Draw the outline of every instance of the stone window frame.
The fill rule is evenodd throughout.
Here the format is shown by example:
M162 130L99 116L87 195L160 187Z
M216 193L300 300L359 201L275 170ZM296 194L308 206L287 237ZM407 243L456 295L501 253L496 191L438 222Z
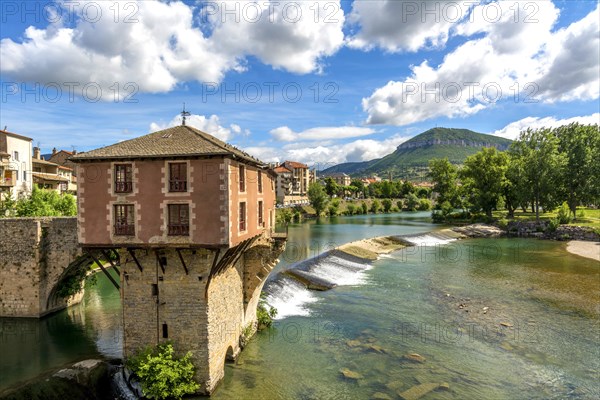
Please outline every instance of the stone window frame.
M190 223L191 215L190 204L186 202L187 203L167 203L167 222L166 231L168 236L183 236L190 237ZM188 216L187 224L183 224L171 225L171 213L172 207L181 207L184 206L187 208L187 218ZM178 232L180 233L172 233L171 228L176 226L181 228L187 225L187 229L181 229L185 233ZM179 218L181 215L181 211L179 211Z
M169 161L168 164L167 173L167 177L168 191L171 193L187 193L189 190L189 164L183 160L183 162L179 161ZM174 180L172 177L172 167L175 166L185 166L185 180ZM173 182L179 185L183 183L184 189L178 188L173 188Z
M113 209L113 217L112 228L114 236L124 236L135 237L137 232L136 223L136 219L135 204L131 203L118 203L112 205ZM124 217L127 221L130 217L133 223L134 224L128 224L122 225L128 228L132 228L132 233L125 229L125 233L119 233L117 227L118 226L117 222L118 208L122 208L126 211Z
M238 205L238 231L239 235L247 233L248 229L248 213L247 202L245 199L244 201L240 201ZM243 214L242 212L243 209Z
M194 192L194 168L191 164L190 160L168 159L164 161L164 165L161 169L161 184L162 186L161 191L164 196L169 197L187 197ZM170 186L170 164L174 163L186 163L187 177L187 190L180 192L173 192L169 190Z
M113 186L113 192L120 195L127 194L133 194L134 188L134 167L133 162L125 163L126 162L120 163L115 162L111 167L114 168L113 175L114 173ZM125 167L125 182L118 182L119 176L119 170L121 167ZM124 184L125 188L124 190L117 190L118 184ZM127 168L130 168L129 175L129 182L127 174L128 176Z

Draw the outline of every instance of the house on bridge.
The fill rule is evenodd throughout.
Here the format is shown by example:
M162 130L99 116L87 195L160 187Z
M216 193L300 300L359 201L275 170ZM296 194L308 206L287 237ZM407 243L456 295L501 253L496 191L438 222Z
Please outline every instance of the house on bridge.
M192 127L181 125L102 148L73 155L70 160L77 164L78 190L78 227L79 241L84 250L96 258L102 253L107 260L118 254L120 282L114 282L121 292L124 327L124 356L129 356L141 348L170 340L179 352L192 351L198 379L204 392L210 393L223 376L225 358L234 359L240 351L241 335L256 329L256 309L264 282L284 248L285 238L273 233L275 221L275 176L263 162L236 148Z

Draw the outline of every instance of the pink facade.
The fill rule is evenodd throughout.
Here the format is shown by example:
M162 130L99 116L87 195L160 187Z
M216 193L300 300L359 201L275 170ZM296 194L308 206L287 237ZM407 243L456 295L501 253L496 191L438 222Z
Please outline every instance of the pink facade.
M271 228L274 224L275 190L273 176L260 167L236 161L228 157L223 156L210 158L168 159L135 158L116 161L86 160L78 163L79 240L83 246L113 246L142 247L171 245L181 247L232 247ZM240 187L240 165L244 173L244 184ZM262 204L262 222L259 208ZM245 214L240 212L240 208L245 208Z

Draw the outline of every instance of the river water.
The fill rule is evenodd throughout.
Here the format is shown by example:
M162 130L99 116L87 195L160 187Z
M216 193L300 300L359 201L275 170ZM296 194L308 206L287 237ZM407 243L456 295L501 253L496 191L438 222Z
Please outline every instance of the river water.
M453 242L422 234L440 228L429 223L429 213L403 213L399 214L341 217L320 222L313 221L289 226L288 246L266 287L269 302L278 308L279 316L273 329L259 333L243 351L237 363L226 365L226 378L214 394L214 399L339 399L398 398L398 394L422 383L447 383L449 390L437 390L424 397L434 399L564 399L600 399L600 263L566 253L564 243L519 239L472 239ZM119 295L104 276L98 275L98 285L88 288L82 304L42 320L0 319L0 389L78 360L95 357L115 358L121 355L121 323L119 315ZM325 257L316 260L314 272L340 285L327 292L310 292L279 274L282 270L345 243L362 238L386 235L405 235L419 245L383 257L371 264L356 265L352 259ZM416 352L426 360L414 363L405 356Z

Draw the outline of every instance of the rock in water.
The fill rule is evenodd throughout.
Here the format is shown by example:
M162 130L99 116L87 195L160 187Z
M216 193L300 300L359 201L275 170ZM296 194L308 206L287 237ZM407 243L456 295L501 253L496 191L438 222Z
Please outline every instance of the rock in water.
M444 382L439 385L438 390L447 391L451 390L450 389L450 385L446 382Z
M440 386L438 383L425 383L413 387L399 394L400 398L404 400L415 400L419 399L432 391L436 389Z
M314 276L304 271L299 270L295 269L290 269L283 272L287 275L295 279L306 286L309 290L324 291L329 290L337 286L336 284L325 279Z
M380 392L377 392L373 394L371 398L373 400L392 400L392 398L388 395L384 393Z
M362 375L357 372L350 370L346 368L344 368L340 370L340 371L345 378L348 379L357 380L362 378Z
M404 359L414 362L420 363L424 363L426 361L425 357L422 356L416 353L411 353L404 355Z

